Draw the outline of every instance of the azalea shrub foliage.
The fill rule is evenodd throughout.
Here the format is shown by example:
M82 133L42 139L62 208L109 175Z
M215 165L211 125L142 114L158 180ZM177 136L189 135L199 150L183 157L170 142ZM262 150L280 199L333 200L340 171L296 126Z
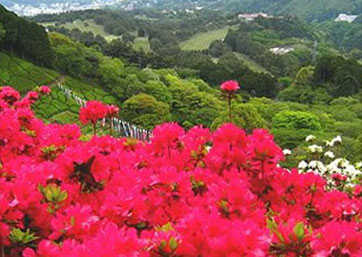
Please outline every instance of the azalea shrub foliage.
M45 93L32 92L23 98L11 87L2 87L0 91L0 257L173 257L300 256L326 257L331 256L361 256L361 185L356 185L350 193L327 188L325 180L317 174L311 173L299 174L296 169L286 170L277 165L284 159L282 151L274 142L272 137L266 130L258 129L249 134L232 124L225 124L213 133L203 127L195 127L187 131L173 123L163 124L155 128L150 142L140 142L132 139L95 136L88 141L82 140L80 128L76 125L46 124L34 116L31 107L34 99Z

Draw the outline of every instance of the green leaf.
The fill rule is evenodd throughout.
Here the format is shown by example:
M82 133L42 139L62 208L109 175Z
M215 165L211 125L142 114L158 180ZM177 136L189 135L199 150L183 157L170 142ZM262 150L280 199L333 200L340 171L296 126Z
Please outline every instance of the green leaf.
M75 224L75 218L73 215L70 220L71 227L72 226L76 225Z
M273 220L269 219L267 219L267 228L273 232L277 229L277 225L276 224Z
M167 223L161 227L160 226L160 230L166 232L171 231L175 230L174 229L171 223L169 222Z
M68 196L67 192L63 192L61 193L60 194L58 200L58 202L60 202L64 201L67 197Z
M68 195L66 191L61 191L61 189L60 187L56 185L51 184L44 187L40 187L40 190L43 194L45 198L48 202L58 203L64 201L67 197Z
M14 243L25 245L33 241L38 239L38 237L36 237L28 228L25 232L17 228L13 228L9 236L9 239Z
M302 222L298 222L300 223L297 223L293 229L293 230L295 234L299 240L303 240L305 234L304 227L304 223Z
M163 239L160 243L159 249L160 248L162 250L164 250L167 245L167 242L164 240Z
M171 250L174 251L177 249L178 245L178 244L177 240L173 237L171 237L169 241L169 245Z

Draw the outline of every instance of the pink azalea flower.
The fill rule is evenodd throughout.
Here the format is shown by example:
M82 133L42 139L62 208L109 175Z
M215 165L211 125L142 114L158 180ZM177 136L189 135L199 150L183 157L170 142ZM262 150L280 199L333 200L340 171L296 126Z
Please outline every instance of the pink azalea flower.
M227 81L223 83L222 83L220 88L224 91L229 92L233 92L237 91L240 87L239 88L239 84L238 82L233 80L228 80L230 81Z

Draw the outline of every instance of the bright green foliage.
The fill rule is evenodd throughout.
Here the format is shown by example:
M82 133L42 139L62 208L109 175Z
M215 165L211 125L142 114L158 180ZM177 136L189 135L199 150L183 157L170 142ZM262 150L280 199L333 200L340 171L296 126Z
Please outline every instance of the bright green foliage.
M354 148L355 150L354 154L354 158L356 161L360 161L362 158L362 135L360 135L354 143Z
M281 111L285 110L289 110L289 108L288 104L280 102L276 102L271 99L264 97L260 97L262 98L251 98L248 103L249 104L254 106L257 110L264 120L271 124L272 119L275 114Z
M55 48L57 58L55 62L55 67L59 70L74 77L89 76L94 76L96 73L96 67L92 66L92 64L85 58L90 58L94 55L89 52L84 52L83 48L79 47L73 47L65 45L60 45Z
M352 122L357 119L357 115L355 112L351 111L345 106L339 106L339 108L337 107L331 114L331 115L335 120L340 121L348 122Z
M64 45L71 47L75 47L78 45L68 37L62 34L56 33L48 33L49 37L51 45L51 46L56 48L56 47Z
M314 130L306 129L300 129L296 130L296 129L283 128L279 128L277 129L273 128L272 130L272 134L274 135L275 140L282 148L293 149L304 143L306 137L311 134L316 135L315 131Z
M362 65L353 59L346 59L341 56L326 55L319 59L315 69L314 76L314 81L319 84L324 84L328 85L328 89L331 95L335 97L344 96L349 96L358 93L361 88L362 82Z
M300 103L309 104L328 103L332 98L328 93L326 89L322 87L314 88L312 86L306 85L298 85L292 84L292 85L286 88L279 92L277 98L282 101L298 102Z
M342 106L347 107L352 105L357 104L359 103L358 99L357 99L353 97L340 97L336 98L330 102L331 105Z
M297 223L294 227L293 230L293 231L296 236L300 241L303 240L305 234L304 227L304 223L302 222Z
M144 69L138 72L138 74L137 74L140 80L145 83L146 82L150 80L156 80L156 81L160 80L160 76L157 72L157 70L154 70L147 68Z
M115 58L103 57L100 60L98 71L102 78L102 82L106 84L110 84L114 83L119 80L119 79L124 73L124 66L123 62L119 59Z
M313 114L308 112L294 111L282 111L274 116L273 121L273 128L277 128L298 129L302 129L321 130L321 125L317 116Z
M160 81L151 80L147 81L142 90L145 93L151 95L157 99L159 101L165 102L166 103L170 103L172 98L172 96L167 87Z
M130 98L122 104L122 109L121 114L122 118L134 124L142 127L147 129L151 129L157 125L165 122L170 121L171 117L169 107L167 104L156 100L153 96L141 93Z
M66 191L62 191L60 187L59 186L52 184L50 184L45 187L40 186L40 190L43 195L48 202L58 203L64 201L68 196L68 195Z
M245 129L249 131L256 128L267 128L267 123L258 112L256 108L251 104L237 104L232 107L232 111L233 115L232 118L232 122L238 126ZM212 129L217 129L221 125L226 122L230 122L226 109L215 119L211 126Z
M312 66L305 66L307 67L302 67L298 72L294 81L295 84L300 85L307 85L311 84L312 78L313 80L314 71L314 67Z
M28 228L25 232L17 228L13 228L11 232L10 233L9 238L11 241L12 242L21 245L27 245L32 242L38 239L37 235L36 237Z
M119 81L121 82L120 86L117 87L117 96L118 96L123 100L127 99L137 94L141 93L144 87L144 85L138 78L136 74L128 74L125 79Z
M205 92L195 92L195 93L188 95L184 98L183 107L177 111L180 116L175 118L182 124L186 127L189 127L197 125L203 125L207 127L211 126L211 125L214 120L218 115L222 107L222 104L219 99L212 95Z

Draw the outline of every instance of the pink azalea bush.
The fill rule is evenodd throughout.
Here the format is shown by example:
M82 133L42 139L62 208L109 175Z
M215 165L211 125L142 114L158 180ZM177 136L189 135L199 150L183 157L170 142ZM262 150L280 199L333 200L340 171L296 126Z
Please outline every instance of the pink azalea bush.
M225 124L213 133L203 127L195 127L186 131L173 122L156 127L150 142L144 142L107 136L95 137L88 141L79 140L81 133L77 125L46 124L35 117L28 102L24 103L16 91L6 87L0 90L0 257L6 257L202 257L271 256L358 257L362 255L361 212L361 189L357 186L352 194L326 189L326 182L321 176L311 173L299 174L297 170L286 171L277 164L284 159L282 151L274 142L272 136L266 130L256 129L250 135L232 124ZM88 106L94 113L84 111L81 117L83 121L95 121L104 114L98 103Z

